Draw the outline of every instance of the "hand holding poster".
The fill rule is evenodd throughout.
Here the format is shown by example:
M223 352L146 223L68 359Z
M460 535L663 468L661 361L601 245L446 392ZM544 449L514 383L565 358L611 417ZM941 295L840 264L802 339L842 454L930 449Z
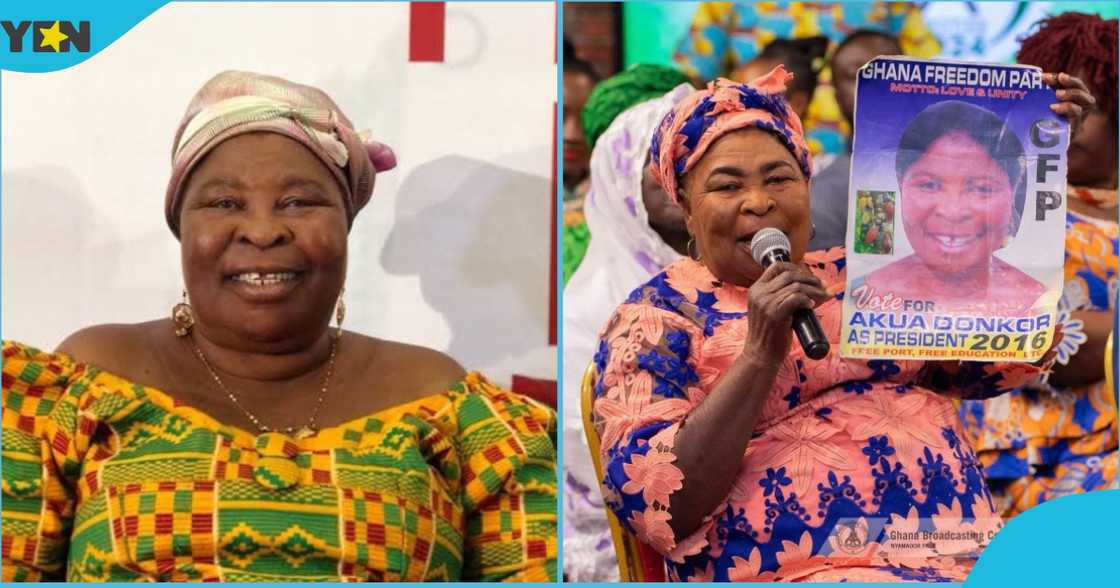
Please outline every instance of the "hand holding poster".
M1036 67L890 57L875 59L862 68L857 83L847 238L848 270L841 352L846 357L1035 361L1047 351L1053 336L1055 310L1062 287L1068 125L1049 108L1057 100Z

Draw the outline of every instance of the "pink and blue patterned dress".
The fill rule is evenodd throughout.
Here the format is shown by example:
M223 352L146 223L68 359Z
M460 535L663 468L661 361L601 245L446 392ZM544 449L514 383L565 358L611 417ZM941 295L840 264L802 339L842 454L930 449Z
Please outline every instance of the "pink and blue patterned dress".
M605 326L595 360L599 376L595 387L594 420L601 439L604 493L609 505L632 534L664 555L670 580L962 581L987 539L970 542L959 537L991 537L1002 525L975 454L966 442L952 397L988 398L1040 378L1046 368L1032 365L842 359L838 353L845 268L843 249L806 255L805 262L835 297L815 309L834 351L820 362L807 359L798 344L793 344L768 395L731 492L691 535L676 541L671 530L670 497L685 484L703 484L704 480L687 480L673 462L676 433L742 351L747 335L747 289L718 281L702 264L687 258L673 264L633 292ZM953 531L953 538L931 542L906 542L924 531Z

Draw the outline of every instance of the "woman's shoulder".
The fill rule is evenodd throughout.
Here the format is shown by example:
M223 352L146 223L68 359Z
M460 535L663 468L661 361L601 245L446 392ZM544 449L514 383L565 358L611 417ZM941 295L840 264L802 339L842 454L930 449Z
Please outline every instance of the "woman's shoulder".
M924 286L914 277L925 273L924 266L916 256L911 254L880 266L858 278L860 284L864 284L880 293L891 292L898 296L914 296L917 292L924 291Z
M115 391L137 389L155 364L157 338L151 335L160 326L171 329L169 321L156 321L147 323L127 324L103 324L83 328L66 337L53 352L15 341L4 341L3 384L5 409L17 406L22 415L42 417L55 408L82 404L89 395L99 395L110 389ZM110 388L99 386L95 382L113 382ZM27 398L34 398L35 402L28 403Z
M1014 298L1020 301L1020 305L1030 306L1047 290L1046 285L1021 269L995 257L996 261L996 272L1002 285L1001 293L1004 298L1010 299Z
M1017 288L1025 288L1032 291L1045 289L1045 285L1041 282L1018 267L1007 262L997 257L993 257L993 269L995 274L1005 285Z
M469 372L461 383L448 392L450 400L444 421L450 428L450 432L464 452L463 459L473 468L491 469L501 461L519 462L524 465L537 464L532 469L542 476L539 482L543 484L554 483L556 452L557 416L555 411L535 399L516 393L494 384L479 372ZM481 472L475 472L470 478L480 477Z
M643 282L635 284L624 299L615 301L613 308L608 316L612 319L619 314L641 308L650 309L663 312L680 314L679 303L684 301L684 297L680 291L682 278L688 279L689 274L688 258L674 262Z
M153 336L157 328L172 329L169 320L163 319L141 323L129 324L101 324L82 328L66 337L56 348L56 353L64 354L78 363L89 364L114 373L125 374L132 372L138 360L150 356L158 338Z
M397 381L393 388L398 405L435 396L445 396L462 411L464 405L487 406L486 412L492 412L502 418L509 412L518 413L525 412L542 424L554 419L551 409L536 400L507 390L493 383L479 371L467 371L456 360L441 352L427 347L347 333L347 338L362 351L356 355L358 360L366 362L371 368Z
M691 336L705 332L711 319L723 321L741 318L746 309L747 289L718 280L702 263L686 257L671 264L634 290L629 297L615 308L600 332L600 338L611 338L635 323L649 332L659 333L664 331L658 326L672 326L674 330L684 329Z
M14 363L10 369L9 362L17 362L21 365L50 365L54 373L70 372L81 366L91 365L110 371L119 371L123 367L131 365L130 358L151 352L151 342L148 335L154 325L165 321L153 321L149 323L129 324L101 324L82 328L66 337L53 351L45 351L37 347L16 341L4 340L4 369L6 374L12 369L17 369Z
M688 257L684 257L666 266L662 270L634 289L624 304L653 307L674 314L686 314L685 306L697 303L696 296L700 293L714 293L723 288L723 284L712 274L704 264Z
M73 358L64 353L43 351L36 346L13 340L3 340L2 344L3 352L3 385L6 393L14 380L24 379L31 383L37 381L40 374L45 370L53 380L63 380L69 378L73 373L77 366Z
M536 399L509 390L493 383L481 372L470 372L451 390L459 415L459 427L461 431L473 421L482 418L491 419L509 424L521 424L515 428L522 432L534 434L549 434L556 429L556 414L554 410Z
M9 340L3 340L2 384L3 422L5 429L11 427L32 435L41 433L47 416L65 399L72 389L71 384L81 378L84 368L65 353L48 352L31 345Z
M844 265L846 256L846 251L844 247L840 246L825 249L821 249L813 251L809 251L805 253L804 260L808 263L812 264L821 263L828 263Z
M463 381L468 372L455 360L446 354L432 348L396 341L372 337L347 331L339 345L352 347L349 356L349 371L358 374L357 380L367 383L374 382L379 389L390 389L393 396L402 403L448 391Z
M821 279L827 289L840 291L833 287L839 282L841 291L846 277L846 252L844 248L838 246L823 250L808 252L803 256L803 261L817 277Z
M511 427L521 436L547 435L555 429L555 413L547 406L529 397L515 393L493 383L479 371L466 371L456 360L438 350L402 342L385 340L347 332L344 341L359 349L352 357L370 367L357 375L366 382L361 388L368 390L371 386L391 398L382 400L395 407L389 411L395 414L414 414L417 403L426 407L423 411L435 422L442 422L441 428L450 427L446 432L455 436L469 435L478 430L481 423L501 424L503 431Z

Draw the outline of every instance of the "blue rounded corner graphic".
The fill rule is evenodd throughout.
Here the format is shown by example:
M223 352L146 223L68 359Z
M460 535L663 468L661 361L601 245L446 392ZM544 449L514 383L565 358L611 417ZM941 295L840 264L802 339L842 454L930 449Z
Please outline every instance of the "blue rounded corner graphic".
M34 73L58 71L82 62L109 46L137 24L164 4L167 0L145 0L114 2L64 1L57 0L37 2L8 2L0 10L0 70Z
M1120 490L1106 490L1064 497L1033 507L1011 520L984 551L966 581L965 586L1023 586L1060 585L1102 585L1115 575L1116 530L1120 527Z

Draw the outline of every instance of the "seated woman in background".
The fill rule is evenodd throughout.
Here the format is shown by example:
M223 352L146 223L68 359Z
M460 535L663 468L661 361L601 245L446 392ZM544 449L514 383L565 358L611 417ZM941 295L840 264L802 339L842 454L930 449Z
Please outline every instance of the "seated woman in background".
M1104 350L1108 335L1112 331L1117 293L1117 168L1117 67L1118 20L1077 13L1066 13L1041 21L1038 31L1023 40L1017 61L1050 71L1069 72L1085 81L1096 101L1071 139L1068 158L1067 223L1064 294L1059 302L1059 317L1065 337L1058 347L1057 363L1047 383L985 401L965 401L961 407L962 421L984 467L997 507L1008 518L1048 500L1071 494L1117 487L1117 410L1114 391L1104 381Z
M179 243L186 292L168 320L88 327L70 336L53 354L11 341L3 345L3 580L184 581L553 580L556 575L555 473L551 410L500 389L438 352L342 330L349 228L372 194L375 173L396 165L391 149L362 138L332 100L319 89L247 72L223 72L206 83L190 103L175 138L164 213Z
M599 77L590 64L576 57L574 46L568 39L564 39L563 114L563 184L564 228L562 236L562 280L565 284L581 261L589 242L589 235L583 213L583 202L589 187L589 151L593 141L587 141L582 120L582 110L599 81Z
M595 85L579 114L579 121L582 126L582 136L586 141L586 148L593 151L598 140L621 112L638 103L660 97L677 87L688 84L687 76L674 68L650 64L635 64L623 71ZM567 284L575 273L588 251L591 237L584 200L580 198L577 206L566 200L564 211L563 286ZM682 231L677 221L674 226L678 233ZM588 176L588 183L592 184L590 172ZM594 187L589 185L588 192Z
M937 311L954 311L1003 316L1025 316L1045 291L1044 284L993 255L1011 242L1018 232L1025 203L1026 183L1022 143L998 116L984 108L959 101L943 101L925 108L909 122L902 134L895 155L902 223L914 253L867 274L863 281L871 296L892 295L903 299L935 301Z
M618 581L618 571L601 495L583 427L580 393L582 374L594 356L599 332L613 309L630 291L683 254L688 239L682 211L672 203L648 172L648 145L657 124L676 102L693 91L682 73L663 66L637 65L599 84L584 109L585 133L594 146L591 159L591 188L584 207L592 238L586 257L564 289L564 367L565 519L564 534L565 574L569 581Z
M600 78L591 65L577 56L573 45L565 38L563 69L564 97L562 126L563 134L563 175L564 201L581 201L586 194L589 169L589 149L586 143L581 122L581 111Z
M604 330L595 357L594 420L601 442L606 501L633 534L665 556L670 580L962 580L973 566L978 547L939 542L930 550L891 547L888 530L974 531L984 536L1000 526L983 475L963 435L952 397L990 397L1041 378L1053 362L1051 352L1039 365L844 359L838 354L845 275L844 250L806 254L810 230L809 155L799 118L782 96L789 75L781 67L745 86L721 79L683 99L663 120L651 145L652 171L665 190L683 209L695 244L689 257L668 266L619 304ZM833 347L826 359L811 362L791 338L791 314L813 307ZM770 226L790 236L793 263L777 263L764 270L752 257L749 245L754 233Z

